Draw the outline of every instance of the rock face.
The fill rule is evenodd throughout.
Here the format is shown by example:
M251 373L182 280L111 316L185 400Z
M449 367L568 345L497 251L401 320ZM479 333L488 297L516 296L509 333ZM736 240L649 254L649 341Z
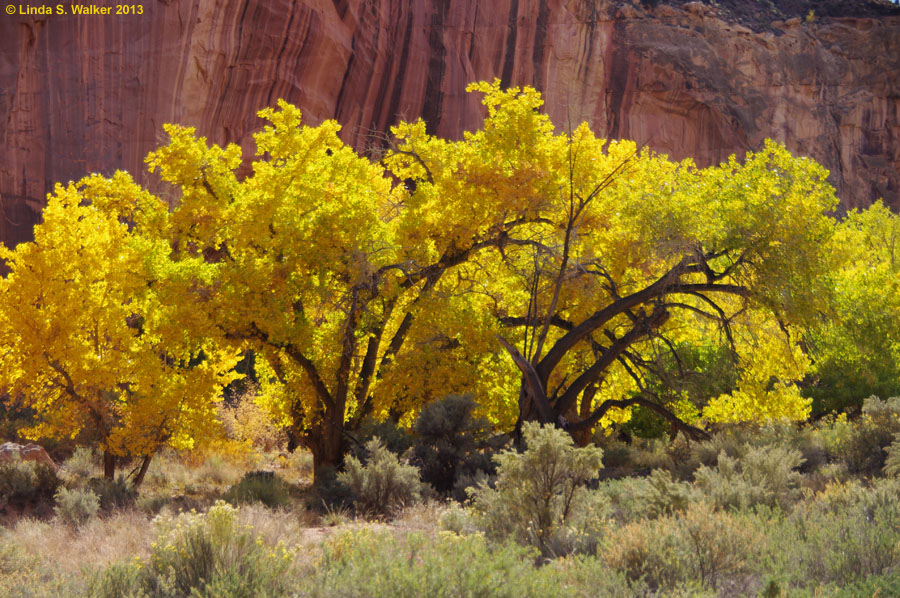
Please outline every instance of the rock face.
M22 445L10 442L0 445L0 464L19 459L23 461L32 461L47 465L56 472L57 466L44 448L36 444L32 444Z
M169 121L194 126L213 143L237 142L252 156L252 134L261 125L254 112L282 97L300 106L311 125L335 117L344 127L343 138L361 150L382 143L383 133L397 120L423 117L432 131L453 138L481 123L479 99L463 90L470 81L499 78L506 85L533 85L544 91L549 114L561 128L586 120L603 136L630 138L677 158L691 156L703 166L759 146L766 136L785 141L793 152L811 156L827 166L845 208L866 205L880 197L900 208L900 11L885 5L867 17L815 17L771 21L765 14L743 24L720 3L714 7L698 2L650 7L597 0L315 0L160 0L142 2L142 15L0 15L0 118L3 128L0 162L0 240L12 244L29 238L46 194L56 181L76 180L88 172L126 169L151 188L156 185L142 167L145 154L164 141L161 125Z

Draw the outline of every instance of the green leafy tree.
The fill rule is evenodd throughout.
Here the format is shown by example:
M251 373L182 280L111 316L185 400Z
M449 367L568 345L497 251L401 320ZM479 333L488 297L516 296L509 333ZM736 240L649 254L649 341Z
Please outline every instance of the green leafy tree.
M820 414L831 411L860 408L865 398L874 395L886 398L900 395L900 272L900 219L879 202L864 211L852 211L840 224L830 246L835 264L830 274L831 282L829 286L831 309L823 314L807 331L805 338L814 363L806 392L813 400L814 412Z

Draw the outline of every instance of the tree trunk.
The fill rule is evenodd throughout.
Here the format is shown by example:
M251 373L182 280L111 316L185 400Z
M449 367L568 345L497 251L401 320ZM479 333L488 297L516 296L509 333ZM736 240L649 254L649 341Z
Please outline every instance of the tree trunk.
M136 491L139 488L143 481L149 467L153 455L147 455L143 457L140 469L137 475L134 480L133 486Z
M292 454L296 449L300 447L302 443L302 438L300 434L296 431L296 425L286 429L287 441L287 451Z
M115 472L117 461L117 457L113 454L106 450L103 455L104 477L111 480L115 479Z
M325 421L320 425L312 429L306 436L306 445L313 455L313 463L314 471L313 484L316 485L322 481L320 474L321 468L330 468L337 469L342 464L345 446L345 440L343 434L343 425L334 422L327 413L324 417Z

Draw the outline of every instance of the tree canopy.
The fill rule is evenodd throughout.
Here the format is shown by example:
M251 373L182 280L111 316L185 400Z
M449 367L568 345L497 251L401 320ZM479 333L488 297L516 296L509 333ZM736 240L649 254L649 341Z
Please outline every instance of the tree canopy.
M453 142L429 134L422 120L393 127L391 144L375 161L342 144L335 121L305 127L299 110L285 101L258 114L268 122L256 136L256 156L245 158L237 145L213 146L189 127L165 125L170 141L146 158L149 168L174 187L177 203L170 209L122 173L56 188L33 243L2 252L12 271L3 281L0 332L5 367L0 384L14 388L42 417L35 434L61 435L90 426L111 454L149 455L159 443L188 444L214 419L210 407L240 352L253 350L262 384L260 400L290 432L291 439L313 451L316 467L338 464L364 418L409 419L429 401L454 393L472 393L494 426L508 430L530 420L559 424L583 442L596 427L627 421L634 406L652 410L690 437L703 437L703 423L807 418L811 402L796 383L852 345L841 330L824 326L837 304L852 313L856 281L843 283L841 247L869 243L884 255L892 216L883 209L852 215L840 227L831 214L837 202L823 168L771 141L745 156L706 169L640 148L630 141L598 139L585 124L563 132L541 112L541 94L530 88L502 89L498 82L472 84L487 110L483 126ZM870 291L891 280L894 261L849 251L850 271L872 271ZM712 365L727 373L720 384L698 384L696 375Z
M806 345L813 362L806 386L806 394L814 400L814 413L818 415L829 412L862 407L862 400L873 394L885 398L900 395L900 258L900 218L878 202L864 211L851 211L839 224L829 246L835 266L828 273L829 283L827 287L829 309L808 328L805 335Z
M397 176L417 178L416 194L439 205L458 197L453 237L468 238L481 215L500 210L506 221L524 223L466 265L465 291L489 296L491 314L503 333L498 337L522 373L518 418L560 423L572 431L588 431L597 424L628 417L620 408L638 404L655 409L687 433L700 433L685 420L732 421L806 417L810 405L793 383L805 375L808 364L788 324L804 322L817 312L830 256L824 248L833 233L834 220L827 215L837 205L833 190L825 181L827 172L810 159L792 157L783 146L770 142L740 162L735 157L716 167L697 169L690 160L675 162L627 142L597 139L585 124L570 132L555 132L548 118L539 112L541 100L537 92L480 84L472 87L484 94L489 114L482 129L453 144L426 136L422 124L398 127L399 149L390 159ZM708 342L710 338L727 346L740 373L736 388L701 405L664 402L651 392L646 377L660 353L671 353L678 363L678 344Z
M134 233L134 227L152 228L154 219L165 213L165 205L135 184L126 173L118 173L109 179L95 175L65 187L58 185L43 214L43 222L35 228L35 242L20 244L13 251L0 246L0 255L11 271L0 283L0 384L37 414L34 426L24 432L30 437L74 438L84 433L105 451L105 473L112 478L117 456L145 457L136 482L141 480L152 455L162 444L188 449L216 423L215 403L223 385L231 380L236 357L185 333L166 298L160 294L153 280L166 261L167 246L164 238Z

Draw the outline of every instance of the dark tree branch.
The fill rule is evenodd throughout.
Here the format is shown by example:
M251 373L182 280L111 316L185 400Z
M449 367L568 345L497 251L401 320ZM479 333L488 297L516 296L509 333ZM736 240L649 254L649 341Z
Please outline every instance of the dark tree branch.
M638 340L650 334L655 329L663 325L670 315L664 308L659 308L637 324L623 336L616 340L612 344L594 364L584 372L567 388L554 407L556 412L561 414L567 412L574 403L580 393L590 384L598 380L614 361L620 355Z
M536 316L528 317L515 317L509 316L507 317L502 317L498 319L499 323L505 327L529 326L534 327L542 322ZM567 331L574 328L574 324L558 315L554 315L551 319L551 324L556 327Z
M498 340L511 356L515 364L522 372L526 385L533 400L539 411L542 421L546 423L554 421L553 412L546 395L546 392L532 364L512 345L501 336L497 335Z
M644 397L635 397L628 399L617 400L609 399L604 401L587 419L569 424L568 429L572 431L576 431L593 427L612 408L618 408L622 409L637 405L651 409L671 423L680 431L693 440L698 441L710 440L710 435L706 431L686 423L669 410L662 406Z
M292 359L299 364L309 378L317 395L329 410L336 411L336 405L328 389L312 361L308 358L295 346L291 343L277 343L271 340L269 334L259 328L255 322L251 322L248 330L241 333L226 333L224 337L234 340L246 340L255 339L264 344L284 352Z

